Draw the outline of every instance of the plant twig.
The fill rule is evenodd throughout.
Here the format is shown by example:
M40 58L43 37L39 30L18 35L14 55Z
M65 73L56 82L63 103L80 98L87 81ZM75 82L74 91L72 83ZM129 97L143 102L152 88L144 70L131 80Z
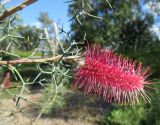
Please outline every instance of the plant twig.
M5 10L0 16L0 21L13 14L19 11L32 4L38 0L25 0L24 2L12 8Z
M24 64L29 64L34 63L35 64L47 62L55 62L61 58L61 60L71 60L77 62L77 60L81 57L79 56L74 56L62 57L62 55L57 55L59 56L49 57L51 58L37 59L28 59L26 58L14 60L4 61L0 61L0 65L9 65Z

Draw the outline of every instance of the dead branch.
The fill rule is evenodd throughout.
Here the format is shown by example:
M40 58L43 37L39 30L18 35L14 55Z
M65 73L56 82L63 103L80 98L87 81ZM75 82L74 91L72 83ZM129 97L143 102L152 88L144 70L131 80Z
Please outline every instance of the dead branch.
M20 4L15 7L5 10L0 16L0 21L13 14L19 11L32 4L38 0L25 0L24 2Z

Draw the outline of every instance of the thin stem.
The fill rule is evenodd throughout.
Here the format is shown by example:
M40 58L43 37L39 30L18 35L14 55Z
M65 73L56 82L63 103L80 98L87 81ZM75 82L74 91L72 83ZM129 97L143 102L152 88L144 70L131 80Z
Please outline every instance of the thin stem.
M34 104L39 105L38 103L27 99L28 98L24 98L24 97L20 95L16 95L12 93L7 89L4 90L9 94L9 95L20 98L28 102L30 102Z

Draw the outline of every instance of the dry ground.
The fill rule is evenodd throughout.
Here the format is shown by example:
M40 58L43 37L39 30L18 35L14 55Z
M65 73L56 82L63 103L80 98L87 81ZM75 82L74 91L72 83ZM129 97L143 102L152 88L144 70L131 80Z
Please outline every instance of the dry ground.
M102 117L104 113L110 112L110 111L112 107L105 102L101 100L90 99L90 97L85 96L81 93L79 91L75 92L70 92L68 93L67 98L67 103L64 109L55 111L53 111L52 115L48 116L42 116L38 121L34 122L33 121L37 116L38 115L38 111L36 110L35 105L34 105L22 100L20 102L19 109L18 111L15 107L15 102L11 99L1 99L0 102L0 125L97 125L101 121L103 117ZM31 99L35 101L37 101L41 95L38 91L38 93L33 93L29 95L26 96L26 98Z

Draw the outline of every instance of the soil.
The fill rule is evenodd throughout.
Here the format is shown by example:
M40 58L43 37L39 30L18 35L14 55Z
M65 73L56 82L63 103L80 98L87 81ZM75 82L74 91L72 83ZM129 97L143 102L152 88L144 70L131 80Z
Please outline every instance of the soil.
M24 100L20 100L18 110L15 105L15 101L12 99L1 99L0 102L0 125L95 125L99 124L103 120L103 116L104 114L108 114L112 108L112 106L102 100L93 98L92 97L84 96L81 92L77 91L71 91L67 93L67 97L66 99L67 103L65 107L63 109L59 110L54 110L51 115L47 116L43 115L36 121L34 121L38 115L39 114L39 110L37 110L36 106L33 104ZM35 92L28 95L26 95L25 98L38 102L41 96L41 92Z

